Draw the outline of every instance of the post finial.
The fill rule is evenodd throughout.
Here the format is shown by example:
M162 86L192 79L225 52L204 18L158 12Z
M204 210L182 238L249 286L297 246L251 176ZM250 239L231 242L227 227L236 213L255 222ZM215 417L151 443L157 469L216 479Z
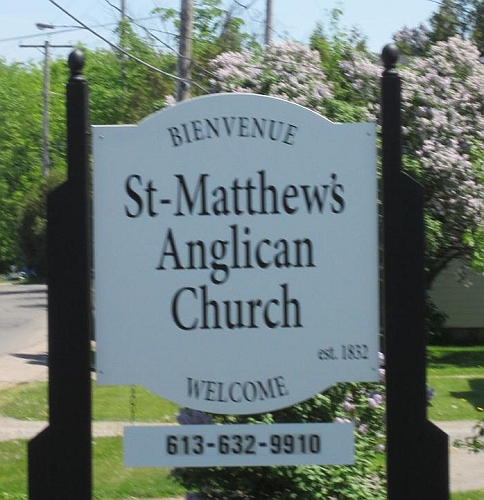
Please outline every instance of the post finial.
M385 45L382 51L382 59L386 72L395 72L396 65L399 59L399 52L398 47L393 43Z
M84 66L85 60L85 56L83 52L78 49L74 49L69 55L68 59L68 63L71 73L71 77L74 77L82 75L82 70Z

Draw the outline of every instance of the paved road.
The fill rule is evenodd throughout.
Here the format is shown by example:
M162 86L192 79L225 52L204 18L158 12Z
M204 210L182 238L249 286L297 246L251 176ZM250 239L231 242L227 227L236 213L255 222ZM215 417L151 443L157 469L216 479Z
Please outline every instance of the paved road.
M47 329L47 287L43 285L17 285L8 283L0 285L0 357L21 352L45 341Z

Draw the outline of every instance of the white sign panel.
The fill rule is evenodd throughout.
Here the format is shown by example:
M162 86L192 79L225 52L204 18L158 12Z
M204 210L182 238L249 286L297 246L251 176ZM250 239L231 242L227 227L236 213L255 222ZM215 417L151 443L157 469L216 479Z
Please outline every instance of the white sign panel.
M305 465L345 465L354 463L353 423L304 423L303 424L207 425L166 426L146 427L124 427L124 465L128 467L183 467L246 466Z
M277 99L249 94L225 94L194 99L154 114L136 126L94 126L95 305L98 379L101 384L138 384L183 406L222 414L253 414L283 408L306 399L338 382L376 380L378 369L378 267L375 126L371 124L335 124L302 107Z

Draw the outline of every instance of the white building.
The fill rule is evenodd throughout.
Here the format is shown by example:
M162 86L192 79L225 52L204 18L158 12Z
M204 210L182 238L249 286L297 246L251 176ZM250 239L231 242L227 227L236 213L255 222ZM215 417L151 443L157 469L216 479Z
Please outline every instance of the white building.
M458 261L453 261L435 280L431 292L431 296L436 306L448 316L445 326L453 339L463 342L484 342L484 275L469 270L465 276L465 281L458 274L459 265Z

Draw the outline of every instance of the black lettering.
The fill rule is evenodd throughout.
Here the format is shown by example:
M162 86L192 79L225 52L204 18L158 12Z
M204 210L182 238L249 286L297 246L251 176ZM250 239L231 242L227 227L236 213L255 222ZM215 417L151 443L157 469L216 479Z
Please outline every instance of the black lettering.
M196 215L210 215L207 210L206 187L206 180L209 176L209 174L200 174L194 192L190 193L188 186L187 186L183 175L178 174L174 176L178 179L177 204L177 211L175 212L175 216L183 216L186 214L182 209L183 200L188 208L188 214L193 215L195 207L200 196L199 210Z
M213 132L214 135L218 138L220 137L219 122L219 118L214 118L213 117L213 122L209 119L205 119L205 122L207 126L206 132L207 138L211 139L212 137L211 133Z
M182 145L183 143L183 139L180 134L179 129L176 127L169 127L168 130L170 134L172 141L172 143L173 147L177 147Z
M239 136L242 137L249 137L248 129L249 123L249 119L246 117L239 117Z
M214 401L213 395L214 397L215 393L215 387L216 383L213 381L206 381L206 385L205 383L206 388L206 392L205 399L208 401Z
M270 319L269 312L270 305L273 304L279 306L279 300L275 299L271 299L265 304L264 311L264 321L267 326L272 329L278 327L280 323L279 321L273 321Z
M298 129L298 127L290 124L288 124L288 126L284 140L282 142L289 145L293 146L294 144L295 133Z
M148 208L148 215L151 217L155 217L159 214L153 209L154 203L154 199L153 194L157 192L158 191L157 189L153 187L153 182L154 181L150 180L145 190L147 194Z
M229 118L227 117L222 117L225 127L227 134L230 138L232 135L232 133L235 125L236 119L235 117L231 117L229 123Z
M224 283L228 280L229 276L229 266L219 260L224 259L226 255L229 242L226 240L217 240L211 243L211 254L213 258L211 265L213 270L210 275L211 280L214 284L219 285ZM217 277L217 271L221 272L221 277Z
M202 387L204 383L204 382L187 377L188 387L188 397L192 398L199 399L201 389L200 382L202 382Z
M186 292L190 292L197 299L197 293L195 289L190 287L179 289L173 297L171 310L172 312L172 316L175 323L181 330L188 331L193 330L197 327L198 319L194 319L192 323L188 326L183 323L180 318L179 313L179 306L178 302L182 294Z
M232 382L229 386L228 393L229 391L229 397L231 401L238 403L242 401L242 397L240 395L240 397L236 399L234 395L234 389L236 386L239 390L241 389L241 385L240 382Z
M263 118L259 119L255 118L252 118L253 127L251 136L256 139L258 133L260 138L264 139L265 137L265 128L267 120ZM262 121L262 126L261 124Z
M302 191L303 189L304 199L306 203L307 212L311 214L315 206L322 215L325 205L328 191L330 186L328 185L322 185L323 190L322 193L319 189L319 186L312 186L312 193L310 190L311 187L307 185L302 185L301 187Z
M207 286L203 284L200 288L202 292L201 296L202 310L201 329L221 329L220 320L220 316L219 305L216 300L208 300ZM209 321L210 316L213 318L212 322ZM210 310L212 311L212 314L210 315Z
M250 381L248 381L243 384L242 389L243 395L245 400L249 402L254 402L257 398L257 392L256 387L254 383Z
M270 122L269 132L269 136L272 141L279 141L281 136L284 123L280 121L276 121L271 119Z
M181 124L182 127L185 134L185 139L187 143L191 143L193 141L190 138L188 129L186 124Z
M139 182L137 183L141 186L142 181L141 176L137 175L131 175L126 179L125 188L128 195L136 204L136 211L131 211L125 204L125 212L128 218L135 218L140 216L142 212L143 208L143 204L141 196L138 193L132 186L132 181L135 180Z
M283 397L289 395L289 392L285 384L285 379L281 376L279 376L274 378L278 392L277 396L279 397Z
M195 120L191 122L192 124L194 135L196 141L204 140L205 136L203 135L202 122L199 120Z
M294 240L295 245L296 249L296 256L295 260L294 267L315 267L313 255L313 246L312 241L308 238L303 239L298 239ZM306 247L306 258L303 262L302 255L302 249Z
M260 214L279 214L278 208L277 197L277 191L274 185L266 185L266 172L262 170L258 171L259 177L260 204ZM269 192L272 196L272 210L268 212L267 209L267 196Z
M213 203L212 210L215 216L223 215L230 215L230 211L228 207L228 199L227 192L226 188L222 186L219 186L212 191L212 195L215 199Z
M283 322L282 327L291 328L302 327L301 320L301 309L300 304L298 300L293 298L289 298L288 288L288 284L282 284L281 287L283 291ZM289 306L293 305L293 312L294 320L293 324L290 324L290 315Z
M284 209L284 211L289 214L293 214L299 210L298 206L294 207L289 205L288 201L289 199L298 198L298 192L296 186L292 185L287 185L283 191L282 202Z
M164 261L166 256L172 257L175 265L171 268L174 269L183 270L184 268L180 260L179 255L174 237L171 228L169 228L163 244L160 260L157 270L165 270Z
M337 184L337 174L332 173L331 177L332 181L332 197L335 204L332 204L332 212L338 214L343 212L345 207L345 201L339 192L344 194L344 188L342 184Z
M262 380L250 381L252 380L226 382L210 380L198 380L187 377L187 391L188 397L196 399L203 399L210 401L225 403L230 401L236 403L261 401L289 396L289 393L283 375Z

